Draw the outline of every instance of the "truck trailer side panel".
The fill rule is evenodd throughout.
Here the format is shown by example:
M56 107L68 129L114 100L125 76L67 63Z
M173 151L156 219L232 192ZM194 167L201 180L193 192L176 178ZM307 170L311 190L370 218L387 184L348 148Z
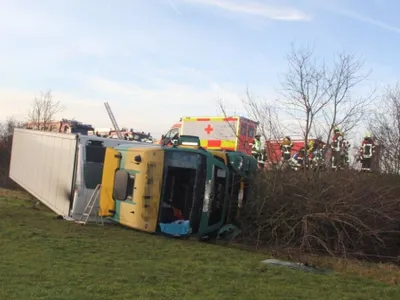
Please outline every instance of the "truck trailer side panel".
M10 166L10 178L12 179L27 191L59 215L65 216L69 215L72 186L74 175L75 162L77 149L77 136L72 134L51 133L39 131L20 129L15 129L14 133Z

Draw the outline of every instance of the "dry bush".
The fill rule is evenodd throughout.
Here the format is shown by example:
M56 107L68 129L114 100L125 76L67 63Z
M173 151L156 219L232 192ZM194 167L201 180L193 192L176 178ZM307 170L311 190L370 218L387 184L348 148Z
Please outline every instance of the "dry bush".
M9 119L5 122L0 124L0 187L16 189L19 186L9 178L9 169L11 156L12 142L12 136L14 128L22 126L22 123L17 121L13 119Z
M301 253L310 253L327 254L337 257L345 257L368 258L382 261L395 260L400 254L400 177L395 175L368 174L351 171L335 172L283 172L276 169L259 174L252 184L250 199L245 207L242 219L243 227L242 242L259 247L265 247L271 249L299 249Z

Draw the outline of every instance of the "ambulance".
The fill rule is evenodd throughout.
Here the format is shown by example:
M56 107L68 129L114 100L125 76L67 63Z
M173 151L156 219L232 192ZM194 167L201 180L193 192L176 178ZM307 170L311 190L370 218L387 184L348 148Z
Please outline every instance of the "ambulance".
M202 148L209 150L239 151L251 155L251 148L250 144L254 139L257 129L258 123L247 118L239 116L229 117L222 117L214 116L212 117L182 117L179 123L174 124L170 130L164 135L161 138L160 144L164 146L171 145L176 141L177 141L180 135L184 135L199 136Z

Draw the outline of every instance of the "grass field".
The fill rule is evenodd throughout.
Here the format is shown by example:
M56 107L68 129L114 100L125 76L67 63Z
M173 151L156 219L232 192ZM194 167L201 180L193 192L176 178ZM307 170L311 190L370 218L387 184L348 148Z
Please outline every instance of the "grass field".
M352 299L399 299L400 287L386 284L358 276L343 274L318 275L279 267L265 267L258 262L268 257L261 254L202 243L170 239L137 232L114 225L106 226L88 225L84 226L69 222L55 219L53 214L43 207L38 210L33 208L30 197L23 193L13 193L0 189L0 280L0 298L9 300L54 299L76 300L125 299L242 299L246 300L269 299Z

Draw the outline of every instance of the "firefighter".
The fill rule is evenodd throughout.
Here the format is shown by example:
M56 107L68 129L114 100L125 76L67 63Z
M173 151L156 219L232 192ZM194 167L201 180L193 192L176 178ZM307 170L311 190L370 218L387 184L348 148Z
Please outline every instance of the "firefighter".
M281 153L282 155L282 159L283 161L287 161L289 160L291 156L291 152L293 145L293 144L290 137L288 136L286 136L283 140L280 146Z
M314 156L314 152L315 152L318 145L318 143L313 139L309 139L308 146L308 154L310 161L312 161L315 155Z
M337 146L337 143L336 142L341 140L342 138L342 133L341 133L339 128L337 127L334 128L334 133L332 137L332 146L335 147L334 145L336 144Z
M322 152L324 147L321 136L316 138L317 139L311 140L310 140L308 149L309 157L311 164L319 164L323 159L323 154Z
M252 145L252 156L258 160L256 161L261 161L262 159L261 141L261 135L258 133L257 133L253 142L254 143L250 143L251 147Z
M332 169L336 169L342 165L343 151L343 136L338 127L335 127L334 132L334 134L332 138L332 142L331 146L332 150Z
M305 147L302 147L299 151L295 153L291 159L291 163L293 164L293 168L294 170L298 170L298 168L304 166L304 163L305 149L306 151Z
M344 134L344 132L341 132L342 140L343 162L345 166L349 166L349 153L351 144L350 143L345 137Z
M371 167L373 155L375 154L375 144L372 138L370 133L366 133L363 140L360 150L360 160L362 164L362 166L361 170L364 171L371 171Z

